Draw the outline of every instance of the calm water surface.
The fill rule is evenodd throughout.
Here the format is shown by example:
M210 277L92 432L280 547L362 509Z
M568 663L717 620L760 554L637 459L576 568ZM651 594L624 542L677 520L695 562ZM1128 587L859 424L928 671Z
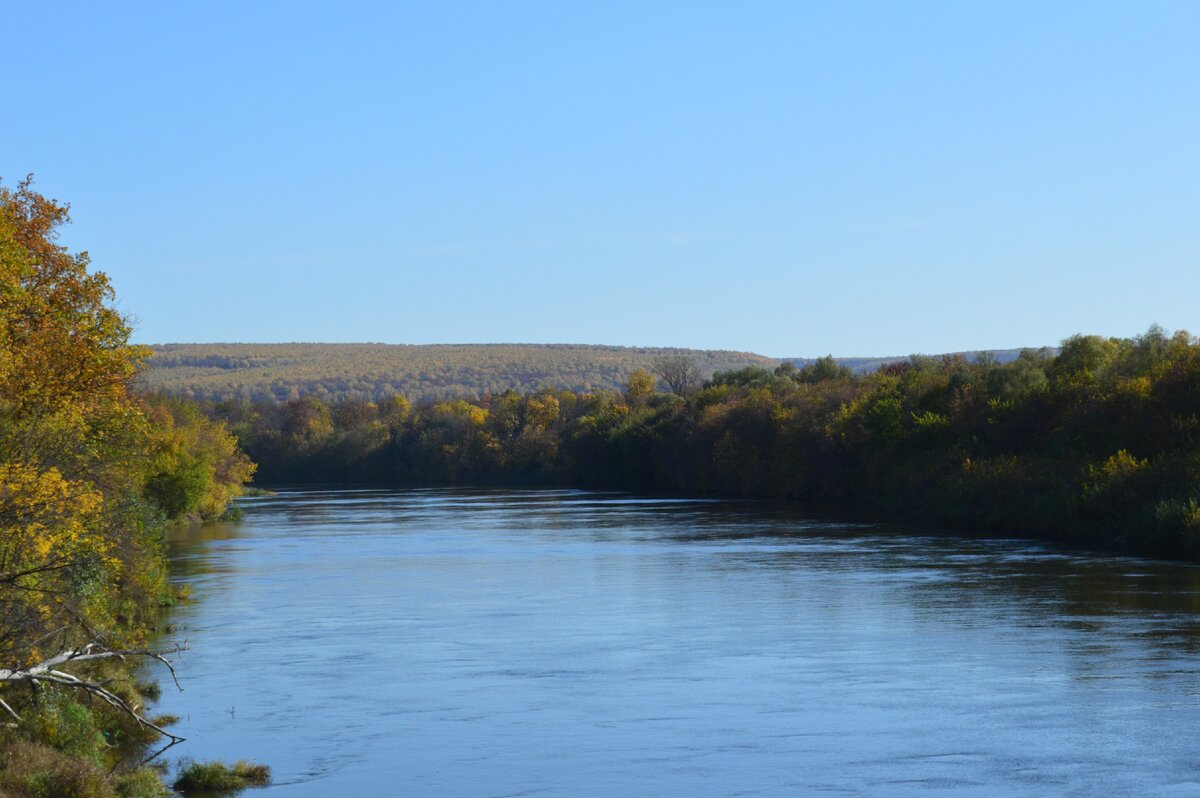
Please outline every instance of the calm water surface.
M189 648L178 665L184 693L165 690L159 709L180 715L184 756L256 759L272 766L277 785L255 795L273 798L320 796L1065 796L1197 796L1200 784L1200 568L1071 554L1021 542L920 536L888 528L833 522L763 505L644 499L570 491L531 492L379 491L291 492L245 501L245 522L176 532L171 551L180 579L192 585L194 600L172 615Z

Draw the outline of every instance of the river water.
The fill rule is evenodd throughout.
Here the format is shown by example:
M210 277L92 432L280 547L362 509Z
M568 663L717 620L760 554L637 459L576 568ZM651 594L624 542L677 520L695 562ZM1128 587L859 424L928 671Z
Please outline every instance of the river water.
M566 491L291 491L244 501L244 522L177 531L170 544L178 579L191 585L193 600L174 611L175 637L189 642L177 668L185 692L165 688L158 710L182 716L175 730L190 739L171 752L198 758L249 758L271 765L275 781L263 798L338 796L1196 796L1200 786L1200 568L1067 552L1022 541L935 536L907 529L825 520L796 508Z

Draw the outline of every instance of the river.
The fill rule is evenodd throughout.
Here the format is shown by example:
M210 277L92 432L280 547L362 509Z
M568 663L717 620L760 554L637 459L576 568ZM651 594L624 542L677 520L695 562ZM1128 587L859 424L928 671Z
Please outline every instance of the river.
M794 507L567 491L338 491L291 491L243 501L245 521L175 531L169 545L177 579L190 585L193 599L173 612L174 637L189 644L178 665L182 694L165 682L158 710L182 716L174 730L190 739L171 752L198 758L252 759L271 765L275 781L262 798L325 796L1195 796L1200 783L1200 567L1064 551L1020 540L981 540L821 518Z

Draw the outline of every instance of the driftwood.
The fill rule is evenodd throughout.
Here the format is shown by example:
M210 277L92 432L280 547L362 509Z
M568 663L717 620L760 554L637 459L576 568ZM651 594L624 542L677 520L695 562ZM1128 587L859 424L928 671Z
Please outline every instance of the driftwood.
M53 684L77 690L99 698L132 718L141 726L152 730L171 741L168 745L151 756L153 758L186 739L175 735L149 720L142 713L140 707L133 706L100 683L81 678L63 669L77 664L115 658L123 660L130 657L154 658L167 667L177 687L179 683L173 665L166 655L178 653L186 648L186 644L177 644L174 648L163 651L145 650L110 650L97 643L91 643L81 648L65 650L50 658L26 668L0 669L0 685L8 683ZM21 723L20 715L0 697L0 709L14 719L12 726Z

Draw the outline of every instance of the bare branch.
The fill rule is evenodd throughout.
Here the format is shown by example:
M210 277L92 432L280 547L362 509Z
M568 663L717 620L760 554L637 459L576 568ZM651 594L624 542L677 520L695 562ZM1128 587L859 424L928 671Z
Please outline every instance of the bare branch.
M0 698L0 708L3 708L8 714L14 718L17 723L20 723L21 719L19 715L12 709L13 708L1 699ZM12 724L5 724L8 725L14 725Z
M672 393L685 397L693 393L699 388L702 381L700 371L691 358L683 354L664 356L657 358L654 365L654 371L668 386Z
M177 687L179 683L172 664L165 655L182 652L187 644L179 644L165 651L157 651L146 649L114 650L105 649L96 643L90 643L80 649L69 649L28 668L0 669L0 684L22 682L35 686L44 683L54 684L81 691L98 698L131 717L141 726L148 728L171 740L171 746L184 740L149 720L136 708L98 682L86 680L59 668L73 664L113 658L144 657L155 659L167 666ZM20 717L9 705L0 700L0 706L20 722Z

